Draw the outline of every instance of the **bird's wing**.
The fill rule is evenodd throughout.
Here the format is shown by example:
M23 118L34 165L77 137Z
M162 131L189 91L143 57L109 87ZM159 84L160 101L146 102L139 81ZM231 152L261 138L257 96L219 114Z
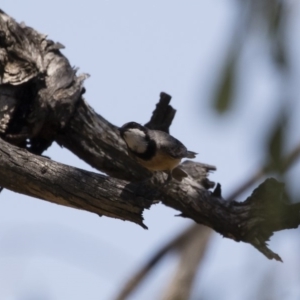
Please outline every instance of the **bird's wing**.
M157 144L157 148L174 158L182 158L187 157L188 153L187 149L180 141L166 133L161 131L150 131L149 129L150 133L149 131L150 136L152 135L155 139Z

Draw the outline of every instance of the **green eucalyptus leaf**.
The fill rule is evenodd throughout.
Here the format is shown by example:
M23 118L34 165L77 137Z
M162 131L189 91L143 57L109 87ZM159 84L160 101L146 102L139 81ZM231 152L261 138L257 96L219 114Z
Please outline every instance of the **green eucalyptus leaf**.
M232 60L229 60L224 71L222 78L221 83L217 92L216 97L214 101L214 107L218 113L223 113L230 109L230 108L232 104L233 96L232 98L233 90L234 73L235 71L234 64Z
M279 29L280 28L284 13L284 8L283 3L277 0L273 0L271 1L270 2L268 8L266 11L266 13L268 17L269 26L271 33L271 34L275 35L278 33Z
M270 137L268 143L268 154L270 161L270 166L273 171L278 171L276 172L282 173L284 169L282 157L283 157L283 143L285 138L286 122L285 118L281 117L279 119L273 128L271 132Z

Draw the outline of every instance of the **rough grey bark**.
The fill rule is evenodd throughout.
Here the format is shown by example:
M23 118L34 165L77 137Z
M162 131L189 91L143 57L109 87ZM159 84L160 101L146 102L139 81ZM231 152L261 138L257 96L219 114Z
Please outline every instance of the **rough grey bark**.
M153 202L150 198L155 199L155 194L152 190L146 199L135 186L129 186L127 182L102 175L75 168L52 161L47 158L34 155L26 150L11 145L0 139L0 182L1 186L16 192L52 202L58 204L92 212L97 214L134 222L144 227L142 213L145 208L149 208Z
M210 227L224 236L235 240L250 243L269 258L280 260L279 256L268 249L266 242L274 231L296 227L300 224L299 204L290 205L283 202L283 185L274 179L269 179L257 188L247 200L241 203L227 201L222 198L220 184L212 193L209 189L214 185L207 178L208 174L214 167L194 162L187 162L181 165L190 176L180 183L175 181L164 185L165 178L164 174L158 173L153 176L128 156L124 144L119 135L116 127L97 114L82 98L84 91L82 85L85 75L77 76L76 71L71 68L68 61L59 51L62 46L49 40L43 35L24 25L20 25L0 10L0 132L2 139L29 151L18 149L4 142L0 142L1 164L0 185L9 189L53 202L86 210L110 217L114 217L142 224L142 211L153 203L158 201L179 211L181 216L191 218L196 222ZM99 175L56 163L33 154L41 154L54 141L67 148L94 167L111 177ZM176 111L169 105L170 97L162 92L160 102L147 126L167 131ZM76 194L74 188L77 184Z

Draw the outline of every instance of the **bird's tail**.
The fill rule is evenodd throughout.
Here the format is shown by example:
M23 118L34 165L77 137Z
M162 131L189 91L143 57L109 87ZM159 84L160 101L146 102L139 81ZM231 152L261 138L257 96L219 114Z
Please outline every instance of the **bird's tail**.
M187 151L187 156L185 157L190 158L195 158L198 153L191 151Z

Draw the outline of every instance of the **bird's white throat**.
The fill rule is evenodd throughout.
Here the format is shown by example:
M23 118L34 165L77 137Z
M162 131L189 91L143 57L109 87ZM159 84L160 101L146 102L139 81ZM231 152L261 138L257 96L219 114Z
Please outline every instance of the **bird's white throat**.
M134 128L132 129L130 129L124 133L124 138L128 146L131 150L139 153L143 153L147 150L147 146L148 144L146 140L145 139L146 134L142 131L140 129Z

